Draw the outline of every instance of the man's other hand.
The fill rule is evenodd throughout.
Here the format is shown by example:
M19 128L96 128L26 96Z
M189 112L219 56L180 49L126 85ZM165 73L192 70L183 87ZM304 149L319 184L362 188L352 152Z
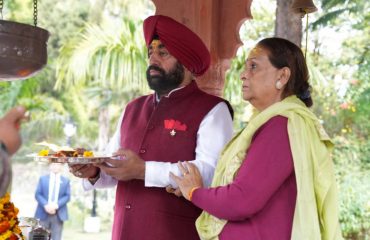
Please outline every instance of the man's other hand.
M136 179L140 179L144 180L145 176L145 161L138 156L137 154L130 150L124 149L119 149L114 155L115 159L111 159L107 160L103 163L95 165L107 174L118 180L125 181Z

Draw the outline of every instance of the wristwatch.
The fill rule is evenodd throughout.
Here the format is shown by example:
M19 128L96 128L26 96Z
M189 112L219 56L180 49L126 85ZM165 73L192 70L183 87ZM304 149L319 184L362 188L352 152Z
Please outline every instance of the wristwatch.
M8 154L9 154L8 150L5 144L0 140L0 149L4 152Z

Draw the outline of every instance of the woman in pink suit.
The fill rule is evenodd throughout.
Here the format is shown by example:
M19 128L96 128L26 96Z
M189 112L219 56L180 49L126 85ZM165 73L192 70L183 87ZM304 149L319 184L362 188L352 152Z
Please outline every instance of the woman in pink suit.
M337 196L333 166L330 156L332 144L316 116L308 109L312 104L307 66L301 49L287 40L279 38L268 38L260 41L250 53L246 61L244 70L241 75L243 98L251 103L255 109L255 113L246 127L234 137L224 149L217 165L211 188L204 187L198 169L192 163L178 164L183 176L170 175L179 186L183 196L204 211L195 223L201 239L221 239L282 240L293 239L298 240L341 239L337 207Z

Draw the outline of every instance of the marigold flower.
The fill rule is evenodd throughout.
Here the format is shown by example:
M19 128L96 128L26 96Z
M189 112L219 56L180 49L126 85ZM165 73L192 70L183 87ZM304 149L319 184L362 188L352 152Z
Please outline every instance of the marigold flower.
M94 156L92 151L84 151L83 156L84 157L93 157Z
M16 240L21 239L23 240L24 238L18 225L19 221L18 220L17 215L19 211L10 200L10 195L11 194L7 193L1 198L0 199L0 240Z
M44 149L42 150L38 153L38 156L48 156L49 152L49 150Z
M0 221L0 234L6 232L10 227L10 223L6 221L2 221L1 223Z

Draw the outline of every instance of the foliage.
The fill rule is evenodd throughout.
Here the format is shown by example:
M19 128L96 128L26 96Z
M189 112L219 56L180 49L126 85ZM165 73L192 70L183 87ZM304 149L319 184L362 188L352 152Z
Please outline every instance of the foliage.
M242 99L241 86L240 74L244 68L246 58L249 51L259 40L267 36L272 36L274 31L274 21L272 12L274 9L274 4L252 4L253 20L246 21L242 26L240 30L240 36L244 44L244 45L238 52L237 57L232 60L230 68L226 75L224 94L224 96L232 104L234 111L234 128L236 132L243 127L244 127L246 119L248 118L250 111L250 107L248 103Z
M348 239L369 239L365 237L370 235L370 222L368 221L370 218L370 193L368 190L370 187L370 176L369 172L370 168L369 160L370 152L370 141L364 139L360 140L352 133L335 136L334 141L336 146L333 157L336 164L337 178L339 183L340 202L340 210L341 208L340 220L344 236Z
M144 88L143 80L146 67L146 63L145 59L146 53L144 42L142 37L135 27L143 25L141 22L137 22L127 19L123 19L123 21L117 22L110 22L105 26L92 25L88 24L82 32L69 42L62 46L57 63L57 78L56 87L58 90L62 86L67 88L71 86L80 84L85 85L92 81L98 82L100 86L121 89L124 87L139 88ZM112 27L107 28L108 24Z
M42 71L35 76L27 80L11 82L1 82L0 85L1 92L0 97L2 103L0 107L0 112L2 114L10 108L18 104L26 105L31 114L31 122L22 124L22 134L24 139L28 139L23 144L20 150L13 159L13 161L26 161L22 156L31 152L35 149L34 143L44 140L64 145L65 141L62 129L64 123L68 117L68 110L70 103L64 100L63 96L69 94L53 90L55 82L55 60L62 42L65 41L77 32L83 25L87 18L89 4L88 1L81 1L69 0L57 2L53 0L44 0L38 2L38 26L47 29L50 33L50 37L48 43L48 64ZM15 0L13 1L4 1L6 4L5 9L6 15L4 18L33 25L33 11L32 0Z
M311 29L315 30L323 26L333 25L333 27L339 27L343 24L349 24L353 25L366 23L366 19L368 19L369 15L368 11L365 10L370 8L370 4L368 1L358 0L350 0L352 1L344 0L321 0L321 6L325 13L323 14L310 25Z
M246 53L244 51L241 56L236 58L232 60L230 69L227 74L225 83L224 96L231 104L233 108L234 112L234 132L240 129L245 126L243 116L245 111L245 107L249 104L243 100L241 90L241 85L240 74L244 68L244 65L246 57Z
M112 106L112 122L117 120L124 103L141 92L143 81L145 58L137 56L145 56L142 37L136 28L141 27L141 23L133 20L127 20L127 14L138 15L134 10L133 5L142 8L150 9L145 1L138 1L134 4L128 4L123 1L103 1L94 5L90 1L78 0L69 0L58 2L51 0L43 0L38 3L38 25L46 29L51 33L48 43L48 65L35 77L22 81L11 82L0 82L0 99L2 103L0 107L1 114L17 104L23 104L30 110L32 119L29 123L23 124L23 137L28 139L14 158L14 160L23 160L22 155L34 151L33 143L43 140L62 145L66 144L63 132L63 124L68 118L72 117L77 125L78 134L72 138L72 143L81 146L96 147L97 143L90 139L97 139L99 124L97 120L99 116L97 109L110 103L117 103L120 107ZM91 49L89 44L94 42L106 44L107 48L103 49L104 46L100 45L101 49L97 51L96 57L92 59L95 64L100 64L98 69L110 75L110 80L101 75L93 83L90 76L88 84L81 82L72 85L73 81L64 79L59 83L58 88L55 88L57 77L57 60L61 58L63 49L69 44L80 44L82 39L78 37L86 37L91 39L85 46ZM4 18L31 24L33 19L33 8L31 0L15 0L13 1L5 1ZM129 85L116 85L125 81L132 81ZM81 61L74 64L78 69L82 69ZM130 74L137 66L141 67L140 71ZM85 26L89 26L89 31L85 31ZM71 49L78 45L70 45ZM124 70L125 78L121 77ZM136 65L129 65L133 61ZM137 87L130 88L133 84ZM94 25L98 21L100 25ZM127 58L122 59L123 54ZM110 84L100 84L105 82Z
M120 105L126 104L128 98L123 95L129 91L136 92L147 88L143 80L145 75L146 65L146 48L140 31L138 31L137 26L141 26L142 22L125 18L118 20L115 18L108 18L100 24L88 24L73 38L62 46L57 62L56 74L57 76L56 89L62 89L68 91L72 89L81 96L85 96L85 108L91 111L84 111L85 115L98 120L98 126L89 130L96 133L98 129L98 138L94 135L93 139L98 139L97 146L92 147L95 149L102 150L108 141L110 122L109 110L115 101L119 101ZM81 113L83 109L75 109L80 105L70 105L70 110L80 120L77 113Z
M366 21L370 18L368 1L361 1L327 0L322 2L322 6L325 13L312 23L311 28L319 32L326 28L331 24L331 28L349 29L350 33L344 40L340 49L341 53L338 58L327 57L320 51L316 51L311 55L312 63L325 77L321 78L322 85L316 85L315 92L316 96L314 109L318 114L331 135L336 145L333 157L336 164L337 174L340 191L340 218L343 234L347 239L368 239L370 231L370 194L368 190L370 186L370 140L368 140L370 125L368 118L370 111L369 103L370 93L369 84L370 86L369 49L370 28Z

